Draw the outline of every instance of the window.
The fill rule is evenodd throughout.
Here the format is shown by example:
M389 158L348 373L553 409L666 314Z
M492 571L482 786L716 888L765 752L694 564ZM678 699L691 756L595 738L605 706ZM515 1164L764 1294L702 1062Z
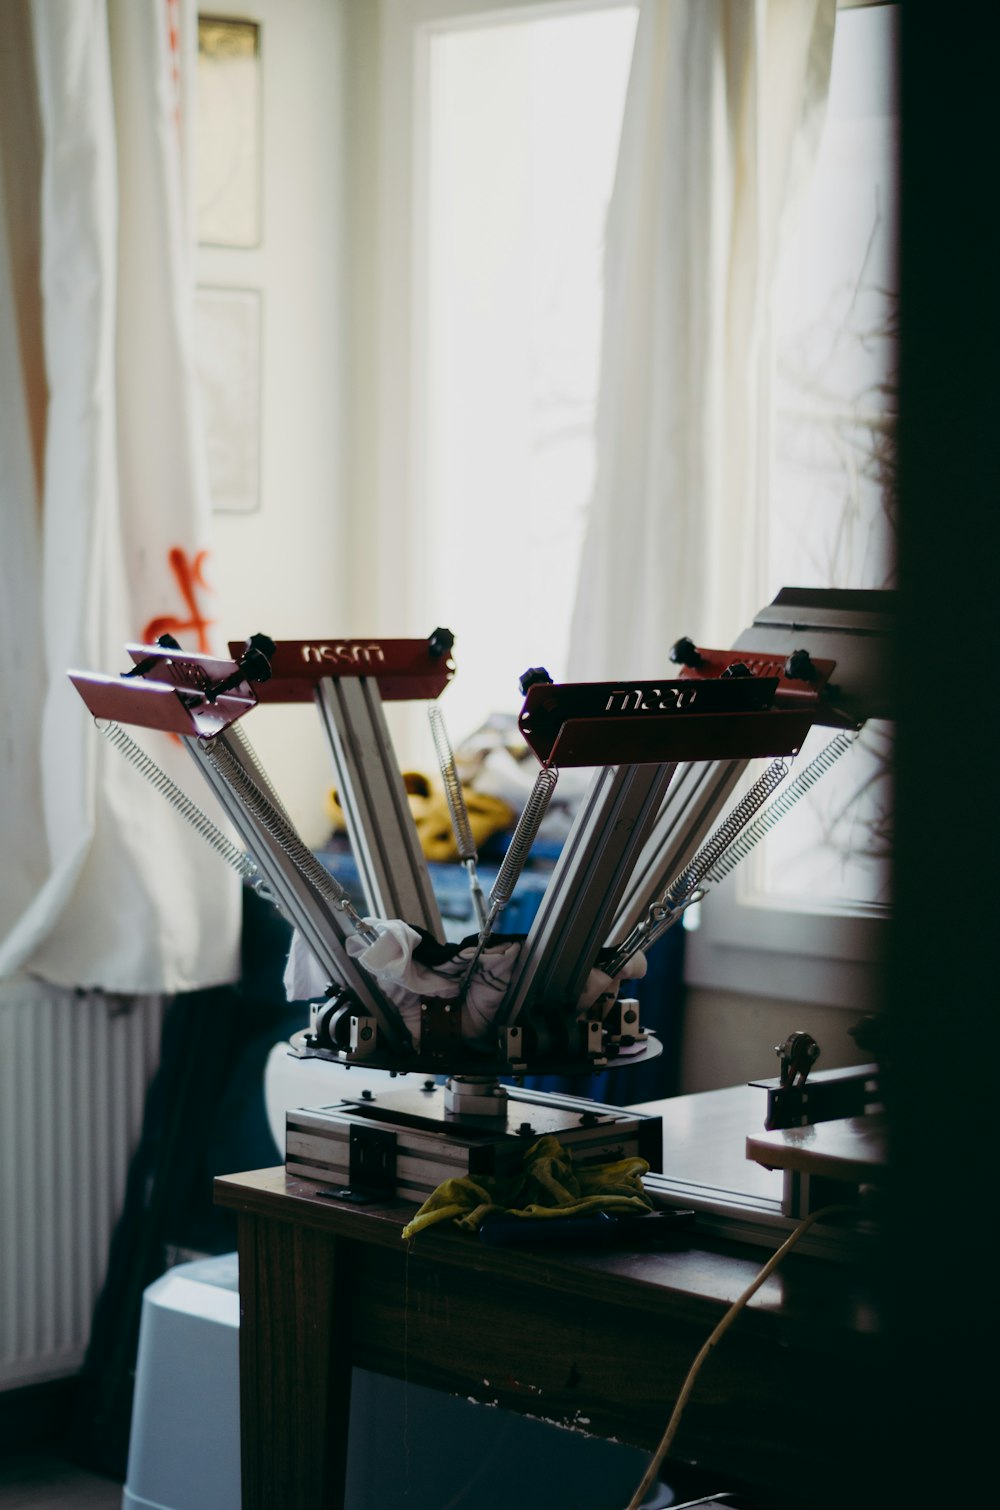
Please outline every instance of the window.
M762 605L783 586L876 588L893 586L895 517L897 105L894 74L899 6L843 7L838 16L826 124L813 179L786 241L777 275L770 361L771 457L761 488L759 579ZM888 900L891 725L870 721L852 749L715 893L689 951L689 976L696 983L859 1007L872 990L867 962L876 959ZM822 747L830 731L812 732L796 765L800 767Z
M399 527L384 551L399 563L381 610L415 634L442 622L455 631L458 674L442 705L454 742L468 735L493 712L516 713L521 703L517 677L531 664L561 675L593 469L593 433L602 309L604 222L613 179L637 14L635 4L524 4L499 10L444 1L394 11L399 26L386 45L401 86L412 85L413 150L395 152L381 170L397 191L382 211L400 231L381 229L385 244L399 247L409 234L414 260L389 271L384 324L390 343L382 376L383 433L409 437L409 454L383 459L383 508ZM419 750L423 723L418 715L396 725L398 749ZM413 222L405 228L399 200L410 177ZM409 362L403 374L396 365L406 352L406 308L410 309ZM392 112L404 109L394 83L384 90ZM400 118L392 140L409 142ZM400 499L411 499L410 519L401 518ZM405 27L416 11L422 24Z
M593 462L591 428L596 393L603 223L612 182L636 19L631 3L546 4L517 0L498 11L482 0L385 0L378 52L380 114L370 211L375 252L354 297L373 299L372 430L354 488L364 538L351 621L379 626L377 632L415 634L444 622L455 631L458 675L442 707L456 743L493 709L517 710L519 671L539 662L559 677ZM828 120L819 166L781 275L771 385L775 428L769 475L761 480L757 602L766 603L781 586L883 586L891 569L895 125L891 62L898 7L868 6L840 12ZM741 990L859 1006L858 975L875 955L884 896L882 766L889 731L869 727L852 755L817 787L818 808L802 806L754 856L714 895L693 953L697 980ZM433 763L422 710L390 709L394 739L404 761ZM839 779L878 798L868 816L838 814L847 799Z

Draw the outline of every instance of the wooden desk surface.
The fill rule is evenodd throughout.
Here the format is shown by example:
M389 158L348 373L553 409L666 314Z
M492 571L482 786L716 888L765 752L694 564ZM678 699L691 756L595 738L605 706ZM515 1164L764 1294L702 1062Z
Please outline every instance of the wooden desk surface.
M508 1283L522 1281L587 1301L628 1295L630 1308L661 1310L672 1315L682 1311L713 1325L756 1275L768 1256L756 1247L682 1237L674 1249L665 1251L565 1250L516 1250L485 1245L473 1234L445 1225L424 1230L407 1250L400 1233L416 1208L410 1203L394 1199L361 1207L331 1199L323 1186L287 1175L283 1166L215 1179L215 1202L243 1214L262 1217L336 1236L372 1249L385 1249L412 1267L420 1260ZM806 1334L820 1350L858 1336L878 1333L878 1324L870 1290L862 1275L840 1266L792 1257L768 1279L749 1304L747 1322L753 1328L753 1312L769 1317L768 1330L779 1341ZM824 1304L822 1327L816 1324L815 1306Z
M341 1506L352 1364L650 1450L655 1448L692 1362L716 1323L759 1270L762 1251L700 1240L659 1253L582 1252L571 1255L496 1249L457 1229L425 1231L407 1251L399 1233L414 1208L400 1201L362 1208L341 1205L279 1168L218 1179L217 1200L240 1213L241 1367L245 1507L249 1510L323 1510ZM857 1502L858 1463L874 1457L881 1347L875 1306L866 1277L825 1261L791 1255L761 1289L706 1363L685 1412L673 1455L766 1490L768 1510L833 1509Z
M883 1115L872 1114L862 1117L838 1119L807 1126L761 1132L748 1136L746 1141L747 1157L770 1170L787 1170L820 1175L830 1179L862 1182L875 1180L886 1166L886 1125Z
M773 1199L779 1205L782 1197L782 1176L747 1159L746 1140L750 1134L763 1130L767 1107L766 1092L750 1084L675 1097L639 1105L634 1109L658 1115L663 1119L663 1172L673 1180L701 1187L705 1186L742 1196Z
M352 1363L651 1450L656 1446L693 1359L718 1321L765 1262L762 1250L705 1238L696 1232L666 1252L504 1250L452 1227L426 1229L407 1250L400 1234L414 1207L397 1199L355 1207L330 1198L324 1187L287 1176L281 1167L216 1179L216 1200L239 1213L244 1500L247 1510L324 1510L341 1505ZM764 1285L706 1362L685 1412L673 1455L766 1490L768 1510L857 1505L859 1475L876 1454L882 1345L872 1283L860 1270L792 1253ZM665 1132L679 1162L688 1157L698 1118L728 1104L669 1104ZM723 1134L716 1156L756 1178L767 1173L746 1160L737 1095L727 1106L741 1130Z

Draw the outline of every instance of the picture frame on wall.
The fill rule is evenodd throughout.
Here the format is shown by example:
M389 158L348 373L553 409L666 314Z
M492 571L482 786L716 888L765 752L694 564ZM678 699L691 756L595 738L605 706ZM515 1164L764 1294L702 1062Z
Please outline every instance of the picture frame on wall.
M245 249L261 245L261 116L260 25L236 17L198 16L197 125L195 154L197 234L200 245Z

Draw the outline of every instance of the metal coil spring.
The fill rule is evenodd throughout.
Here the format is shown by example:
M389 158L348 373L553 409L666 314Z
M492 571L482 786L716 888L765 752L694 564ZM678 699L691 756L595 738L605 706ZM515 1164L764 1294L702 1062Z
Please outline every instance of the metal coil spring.
M552 767L543 767L538 773L531 793L522 812L490 893L489 915L492 919L509 901L546 812L558 780L558 771Z
M228 838L208 816L190 799L172 779L130 736L122 726L114 722L96 721L97 727L107 739L211 846L233 870L245 879L255 881L259 874L256 862Z
M227 732L239 746L243 756L252 769L254 779L260 788L268 797L274 806L286 819L291 825L291 820L281 799L272 784L260 760L240 724L236 723L229 726Z
M369 944L377 942L380 933L361 917L348 893L329 873L293 828L288 818L257 785L230 750L212 740L201 740L200 747L246 809L277 843L299 872L332 907L346 915L355 931Z
M459 857L462 862L476 859L477 853L468 813L451 746L440 709L432 704L428 711L428 716L450 814Z
M476 967L490 936L495 920L512 895L556 786L559 772L555 767L543 767L538 773L531 793L522 812L490 893L488 912L483 922L477 942L461 982L458 999L463 1004Z
M719 858L771 794L787 773L787 765L780 759L772 763L709 838L684 870L670 882L660 898L649 906L645 915L600 968L612 977L618 974L640 949L648 948L679 921L687 907L700 898L700 885Z
M792 781L779 797L760 813L705 876L706 881L716 882L726 876L789 811L854 743L857 733L844 731L837 734L824 748Z
M788 768L783 759L776 759L753 784L696 854L690 863L668 887L664 895L663 904L668 908L674 908L694 891L712 872L736 840L741 832L772 794L787 774Z

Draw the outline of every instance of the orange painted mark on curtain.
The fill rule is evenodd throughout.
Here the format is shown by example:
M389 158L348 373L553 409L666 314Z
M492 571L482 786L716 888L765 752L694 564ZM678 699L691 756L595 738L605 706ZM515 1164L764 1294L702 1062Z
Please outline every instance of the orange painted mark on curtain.
M181 107L182 99L181 76L181 29L180 0L165 0L170 80L174 105L174 121L180 135L181 127Z
M196 648L199 653L210 653L211 649L208 633L215 621L204 616L200 603L199 594L211 593L212 589L204 579L204 568L209 552L203 549L192 556L176 545L170 549L167 560L169 569L176 583L188 614L187 618L177 615L162 615L151 619L142 632L142 643L153 644L164 633L179 635L187 630L196 636Z

